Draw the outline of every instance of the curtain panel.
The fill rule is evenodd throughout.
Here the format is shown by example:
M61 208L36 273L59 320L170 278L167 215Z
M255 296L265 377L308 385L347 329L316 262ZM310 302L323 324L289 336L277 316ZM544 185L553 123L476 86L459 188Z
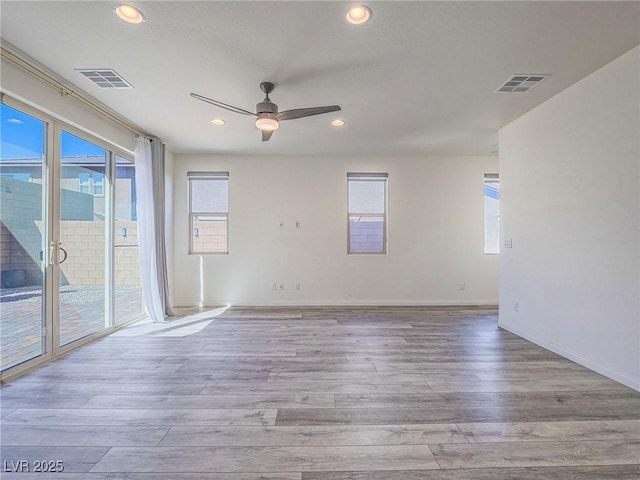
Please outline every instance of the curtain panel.
M135 139L135 171L137 198L137 206L141 279L145 312L153 322L163 322L166 316L173 316L174 313L169 302L165 233L164 173L165 167L164 146L159 138L149 139L138 135Z

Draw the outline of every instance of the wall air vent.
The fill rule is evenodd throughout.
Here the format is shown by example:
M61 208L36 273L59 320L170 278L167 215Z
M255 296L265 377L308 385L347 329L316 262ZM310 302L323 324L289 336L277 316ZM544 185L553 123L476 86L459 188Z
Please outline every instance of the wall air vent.
M78 72L101 88L124 89L131 89L135 88L113 69L77 69Z
M527 92L534 88L551 75L545 74L539 74L535 75L527 74L517 74L512 76L494 91L494 93L522 93Z

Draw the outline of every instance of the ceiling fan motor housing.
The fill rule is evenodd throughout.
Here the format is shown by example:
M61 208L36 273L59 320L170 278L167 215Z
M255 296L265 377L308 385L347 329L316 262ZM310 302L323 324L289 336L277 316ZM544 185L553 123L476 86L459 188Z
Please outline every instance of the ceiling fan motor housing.
M256 113L259 114L264 113L274 115L278 113L278 108L276 104L270 101L265 101L258 103L256 106Z

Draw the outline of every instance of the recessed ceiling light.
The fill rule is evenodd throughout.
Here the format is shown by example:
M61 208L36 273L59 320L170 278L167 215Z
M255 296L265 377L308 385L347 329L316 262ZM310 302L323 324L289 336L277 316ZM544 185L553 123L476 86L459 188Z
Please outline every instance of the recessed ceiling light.
M128 4L116 4L113 9L116 15L121 19L126 22L136 24L143 23L146 19L140 10L133 6Z
M7 121L10 123L22 125L20 124L24 124L25 123L21 120L16 118L9 118Z
M219 118L215 118L211 120L211 122L212 124L220 126L225 124L225 120Z
M331 122L331 125L336 126L343 126L345 124L344 120L340 119L336 119Z
M346 14L346 18L349 23L356 24L362 24L367 22L372 16L372 12L370 8L364 5L358 5L350 8Z

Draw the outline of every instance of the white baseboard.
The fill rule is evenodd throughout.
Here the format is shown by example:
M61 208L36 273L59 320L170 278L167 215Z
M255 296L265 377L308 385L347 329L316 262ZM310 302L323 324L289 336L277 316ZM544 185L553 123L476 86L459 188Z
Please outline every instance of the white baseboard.
M575 354L556 344L537 337L517 328L507 322L499 322L498 326L527 340L583 366L637 391L640 391L640 379L633 378L587 359L579 355Z
M354 307L360 306L365 307L395 306L399 307L406 306L421 306L444 307L448 306L463 307L468 307L477 306L498 308L498 303L495 299L493 300L459 301L460 300L442 301L430 301L422 302L410 301L404 302L379 300L377 301L351 301L347 300L325 301L277 301L265 303L266 302L241 302L235 303L231 302L231 306L244 307L320 307L325 306L329 307L333 306ZM195 306L193 304L180 302L172 304L173 307L180 308L190 308ZM211 305L226 305L228 301L210 301Z

